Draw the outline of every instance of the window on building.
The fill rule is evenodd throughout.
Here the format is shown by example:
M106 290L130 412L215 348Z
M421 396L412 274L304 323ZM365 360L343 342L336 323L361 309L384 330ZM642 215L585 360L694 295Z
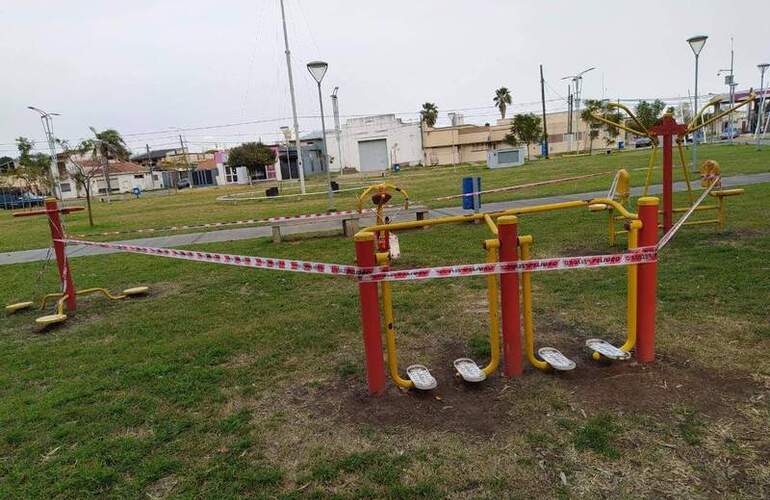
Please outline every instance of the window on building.
M152 178L154 181L158 181L159 179L158 175L153 173Z
M61 192L71 192L71 184L69 183L60 183L60 188Z
M144 179L144 174L135 174L133 177L136 179Z
M235 167L227 166L225 168L225 179L227 183L236 183L238 182L237 171Z

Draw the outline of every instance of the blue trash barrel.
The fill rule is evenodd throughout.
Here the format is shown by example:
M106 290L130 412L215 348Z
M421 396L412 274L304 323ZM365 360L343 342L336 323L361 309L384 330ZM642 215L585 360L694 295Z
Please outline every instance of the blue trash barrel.
M468 195L471 193L478 193L481 189L481 180L479 176L473 176L471 177L464 177L462 180L462 191L463 195ZM475 194L470 196L463 196L463 209L478 211L481 205L481 194Z
M618 149L622 149L621 150L625 148L625 142L623 141L618 141Z

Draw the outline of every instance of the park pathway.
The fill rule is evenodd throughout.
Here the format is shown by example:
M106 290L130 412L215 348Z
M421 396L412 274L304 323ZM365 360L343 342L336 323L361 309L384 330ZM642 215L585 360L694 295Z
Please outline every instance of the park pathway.
M118 241L123 244L168 248L217 242L244 240L271 236L271 227L267 225L244 228L227 229L205 232L183 234ZM605 196L607 190L585 193L580 193L538 198L490 203L482 205L484 211L497 211L511 208L563 201L581 200ZM0 253L0 265L4 265L39 261L47 259L48 248ZM341 222L336 220L286 226L280 231L284 235L341 230ZM761 174L739 175L723 178L723 185L727 187L740 186L770 182L770 172ZM78 257L109 254L120 251L80 245L74 245L67 248L67 254L71 257ZM466 212L460 207L446 207L431 210L431 216L460 215ZM661 193L662 185L650 186L649 194L653 195ZM685 191L685 182L678 182L673 185L675 191ZM362 226L375 222L373 218L361 217ZM632 194L637 196L641 194L642 188L632 188ZM404 220L405 216L396 216L393 220Z

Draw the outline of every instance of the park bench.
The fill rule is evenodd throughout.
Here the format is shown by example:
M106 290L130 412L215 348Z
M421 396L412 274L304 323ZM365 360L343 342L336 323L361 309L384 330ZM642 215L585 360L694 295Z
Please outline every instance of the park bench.
M296 226L308 224L316 224L329 221L341 223L342 234L347 237L351 237L359 231L360 226L359 222L361 218L374 220L374 213L369 211L362 214L356 213L348 213L334 217L314 219L315 218L304 218L290 219L275 221L271 223L272 233L272 239L274 243L280 243L283 239L283 229L290 226ZM395 207L385 209L385 217L392 217L397 216L400 218L404 216L414 216L416 220L424 220L429 212L429 207L422 205L415 205L406 209Z

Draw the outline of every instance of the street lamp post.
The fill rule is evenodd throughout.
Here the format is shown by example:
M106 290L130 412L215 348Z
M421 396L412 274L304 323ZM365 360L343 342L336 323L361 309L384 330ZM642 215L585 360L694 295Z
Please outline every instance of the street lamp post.
M326 167L328 190L328 210L333 212L334 208L333 192L331 182L331 177L328 160L324 111L323 108L323 101L321 89L321 83L328 68L328 63L321 61L312 61L307 64L308 70L315 80L317 84L318 91L322 130L322 156Z
M698 106L698 75L699 55L705 44L708 37L705 35L699 35L689 38L687 41L691 48L695 56L695 75L694 108L694 113L697 115L699 111ZM697 163L697 148L698 140L701 131L697 130L693 135L692 159L692 163L691 167L692 171L697 172L698 168Z
M59 179L58 170L55 147L55 137L53 131L53 117L61 115L57 113L50 113L33 106L28 106L28 109L38 112L40 114L41 120L48 144L51 161L49 169L50 171L52 195L61 200L61 191L59 183Z
M575 112L574 114L577 126L575 131L576 137L576 155L580 152L579 137L581 121L580 112L580 98L582 83L582 79L584 74L597 68L591 67L575 75L563 77L562 80L568 79L574 82L575 91L575 95L574 99L575 103Z
M766 93L764 89L764 76L765 72L770 65L770 64L766 63L762 63L757 66L760 71L761 75L761 81L759 89L762 94L759 101L759 107L757 115L757 123L755 129L757 151L761 149L761 142L760 129L762 121L764 115L765 97Z
M339 166L339 170L341 174L344 165L341 141L341 131L339 117L338 97L337 94L339 87L335 87L331 95L333 108L333 112L335 124L335 132L337 144L337 150L338 155L337 160Z

